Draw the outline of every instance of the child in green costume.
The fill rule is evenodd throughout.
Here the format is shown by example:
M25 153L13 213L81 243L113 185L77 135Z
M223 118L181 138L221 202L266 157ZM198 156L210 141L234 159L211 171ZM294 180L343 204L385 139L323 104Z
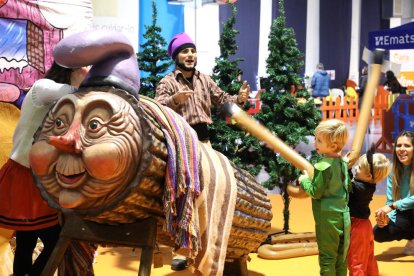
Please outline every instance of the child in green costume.
M341 152L347 141L348 135L348 131L346 125L341 120L327 120L320 123L315 130L315 140L314 145L317 152L325 157L314 165L314 175L312 180L305 170L299 179L300 185L308 195L312 196L312 207L315 223L316 236L319 252L320 275L347 275L347 254L350 238L350 215L348 206L348 202L350 185L347 163L341 156Z

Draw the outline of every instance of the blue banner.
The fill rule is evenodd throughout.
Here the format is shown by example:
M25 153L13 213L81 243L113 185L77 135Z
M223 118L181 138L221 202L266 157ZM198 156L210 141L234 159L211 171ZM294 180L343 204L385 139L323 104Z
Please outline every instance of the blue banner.
M393 28L384 30L374 31L369 33L369 49L372 50L377 48L393 50L398 49L414 49L414 22L406 24Z
M164 1L156 1L157 17L156 25L161 28L161 36L166 40L167 44L166 49L171 38L176 34L184 31L184 5L176 5L168 4L166 0ZM139 44L142 45L146 40L143 36L146 31L145 25L150 26L152 23L152 1L146 1L139 1L140 6L139 9L140 17L139 24ZM141 77L145 76L146 72L141 71ZM141 45L139 48L141 49Z

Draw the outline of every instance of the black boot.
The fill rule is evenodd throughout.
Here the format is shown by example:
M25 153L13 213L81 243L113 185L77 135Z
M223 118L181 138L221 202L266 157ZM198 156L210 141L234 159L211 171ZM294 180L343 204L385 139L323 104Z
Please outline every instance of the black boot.
M171 264L171 269L176 271L180 271L185 269L187 266L187 260L185 259L172 259Z

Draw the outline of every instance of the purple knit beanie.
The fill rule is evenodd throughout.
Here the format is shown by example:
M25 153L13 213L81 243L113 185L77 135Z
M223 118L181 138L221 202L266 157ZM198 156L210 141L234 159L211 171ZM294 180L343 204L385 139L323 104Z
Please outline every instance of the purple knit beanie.
M174 60L179 52L184 49L187 48L192 48L196 49L196 47L194 43L190 37L185 33L184 32L176 35L172 38L169 44L168 49L168 55Z

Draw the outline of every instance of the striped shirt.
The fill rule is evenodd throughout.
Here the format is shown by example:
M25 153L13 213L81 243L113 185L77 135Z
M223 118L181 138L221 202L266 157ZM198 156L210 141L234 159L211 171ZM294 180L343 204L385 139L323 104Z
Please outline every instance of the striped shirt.
M238 95L230 95L220 89L210 76L202 73L196 70L193 76L192 83L187 80L179 69L176 68L175 70L164 77L159 83L156 88L155 100L169 107L182 116L191 125L203 123L210 124L212 123L211 114L211 106L212 104L219 108L226 102L232 102L237 103L237 99ZM180 91L190 91L194 93L185 103L175 105L173 101L172 96Z

